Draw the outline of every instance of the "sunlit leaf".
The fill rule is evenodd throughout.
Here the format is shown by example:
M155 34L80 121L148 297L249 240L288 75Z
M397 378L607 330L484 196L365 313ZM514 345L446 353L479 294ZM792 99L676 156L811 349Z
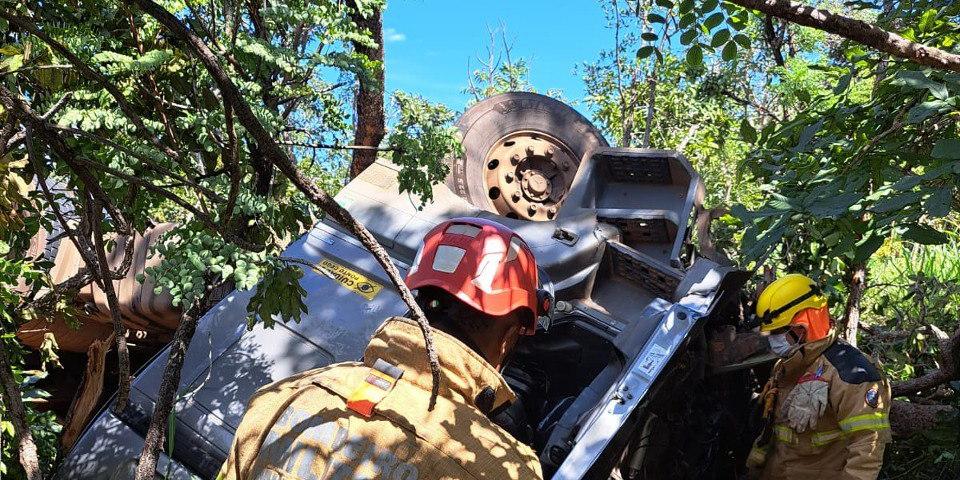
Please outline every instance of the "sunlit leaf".
M692 66L698 66L702 64L703 60L703 55L702 48L698 45L694 45L687 51L686 58L686 62Z

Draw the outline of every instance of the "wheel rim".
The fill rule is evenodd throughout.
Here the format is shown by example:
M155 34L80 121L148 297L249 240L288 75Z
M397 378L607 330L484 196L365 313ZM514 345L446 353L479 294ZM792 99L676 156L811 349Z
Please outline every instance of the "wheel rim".
M492 146L485 158L485 185L493 210L504 216L537 221L545 221L554 219L561 204L566 197L576 172L579 161L562 142L544 133L529 131L520 131L504 136Z

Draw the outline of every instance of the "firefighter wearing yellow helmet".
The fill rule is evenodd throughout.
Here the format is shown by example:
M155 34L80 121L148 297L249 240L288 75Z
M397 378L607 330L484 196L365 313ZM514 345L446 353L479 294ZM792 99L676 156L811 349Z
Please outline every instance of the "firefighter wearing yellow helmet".
M763 393L765 429L756 441L747 465L763 479L803 479L818 478L875 480L881 467L885 445L890 441L889 414L891 397L889 384L875 364L857 348L838 338L830 320L827 301L815 282L803 275L791 274L774 281L762 291L757 300L756 313L761 322L761 331L768 335L771 348L780 358Z

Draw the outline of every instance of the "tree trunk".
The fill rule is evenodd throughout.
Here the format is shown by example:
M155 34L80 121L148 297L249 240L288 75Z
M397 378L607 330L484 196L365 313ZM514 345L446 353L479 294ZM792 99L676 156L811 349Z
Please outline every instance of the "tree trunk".
M25 410L22 400L22 393L13 376L12 368L5 345L0 345L0 386L6 404L6 408L10 415L14 428L14 440L17 446L16 448L19 452L19 460L25 471L28 480L41 480L42 476L39 466L37 450L27 423Z
M932 47L927 46L910 41L901 36L862 21L788 0L729 0L734 4L780 18L797 24L822 30L889 54L923 65L945 70L960 72L960 56Z
M867 272L865 263L852 265L850 281L849 291L840 333L851 345L856 346L860 319L860 304L866 286Z
M355 101L356 132L354 145L374 147L378 147L385 134L384 89L384 49L382 19L382 12L378 10L367 17L362 16L357 9L356 0L349 0L348 5L351 11L350 18L361 29L368 30L376 46L370 47L358 42L353 42L354 50L379 64L366 75L360 75L359 86ZM376 160L377 151L369 149L353 149L350 175L353 179Z

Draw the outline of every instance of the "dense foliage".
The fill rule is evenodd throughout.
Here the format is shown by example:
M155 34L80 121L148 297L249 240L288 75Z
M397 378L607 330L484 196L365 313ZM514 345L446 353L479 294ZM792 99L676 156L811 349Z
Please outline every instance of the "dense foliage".
M9 0L0 3L0 111L3 184L0 193L2 265L3 341L16 366L22 362L13 332L36 312L45 319L62 321L71 295L81 286L124 275L127 267L100 262L118 235L140 234L159 222L175 223L153 251L163 262L145 272L158 292L167 292L184 312L209 305L218 286L232 285L243 290L260 286L249 308L250 322L298 319L305 310L298 281L303 272L293 259L278 258L281 248L312 225L321 214L271 163L269 156L242 125L237 113L223 102L221 87L173 34L132 4L93 1L54 3ZM335 194L346 174L342 144L353 137L351 101L356 80L380 65L355 52L355 45L371 44L370 32L357 28L350 15L379 15L383 1L257 3L172 1L161 2L163 7L184 17L192 32L209 44L259 121L316 182ZM386 147L403 166L404 187L422 196L443 172L441 158L459 148L451 132L452 114L441 106L398 94L397 107L400 119ZM86 268L66 285L50 285L50 262L23 256L33 235L42 229L50 231L59 224L83 254ZM38 429L33 439L40 444L42 469L49 469L55 459L56 441L49 415L39 416L28 412ZM8 422L3 423L4 447L1 468L17 470ZM124 328L116 316L118 345L125 351ZM35 378L16 369L14 376L28 387ZM29 182L58 188L30 190Z
M603 2L614 42L612 49L579 68L589 92L585 100L599 126L620 145L678 149L692 161L707 184L706 207L721 207L711 234L727 256L748 268L767 266L780 273L798 271L826 283L841 333L853 308L862 327L852 333L866 351L880 359L895 382L911 379L960 362L945 339L956 338L960 316L956 310L960 268L958 245L960 160L960 93L957 74L923 67L877 53L862 45L838 40L818 31L749 12L729 3L661 0ZM960 39L960 7L954 2L921 1L874 4L865 2L825 3L826 7L897 31L908 39L950 51ZM897 441L891 449L883 476L902 478L951 478L959 469L956 409L937 427ZM960 382L955 379L900 398L921 405L959 405ZM855 287L863 292L860 302L847 302ZM867 279L856 286L850 282L860 273Z

